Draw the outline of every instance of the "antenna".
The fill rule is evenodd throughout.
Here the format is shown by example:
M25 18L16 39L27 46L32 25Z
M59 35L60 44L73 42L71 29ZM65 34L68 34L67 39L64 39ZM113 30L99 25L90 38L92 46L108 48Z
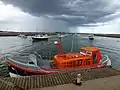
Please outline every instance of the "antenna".
M59 42L55 41L54 43L58 48L58 54L63 54L63 49L62 44L61 33L59 39L60 41Z
M74 42L73 44L74 38L74 34L73 37L72 42L71 53L73 49L73 46Z

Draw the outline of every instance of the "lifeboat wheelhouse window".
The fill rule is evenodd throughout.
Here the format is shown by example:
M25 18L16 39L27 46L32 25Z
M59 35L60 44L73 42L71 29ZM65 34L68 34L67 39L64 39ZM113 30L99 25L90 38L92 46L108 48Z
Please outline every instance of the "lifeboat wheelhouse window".
M91 54L93 53L88 51L87 54L89 55L93 55Z

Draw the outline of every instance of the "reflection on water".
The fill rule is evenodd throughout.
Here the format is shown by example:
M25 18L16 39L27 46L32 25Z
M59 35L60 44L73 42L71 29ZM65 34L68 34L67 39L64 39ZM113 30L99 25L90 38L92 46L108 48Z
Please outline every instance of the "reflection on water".
M58 50L56 46L54 45L54 41L59 40L58 38L50 38L48 41L36 42L33 43L30 37L29 37L26 39L18 37L0 37L0 52L1 54L6 53L18 54L16 55L19 57L25 55L27 52L27 54L32 53L35 51L39 53L42 57L44 59L52 59L55 54L57 54ZM99 48L100 48L100 49L103 54L107 54L110 58L112 62L113 67L118 68L119 70L120 66L120 47L119 47L120 45L119 38L115 38L101 37L95 36L95 40L89 40L88 37L81 35L79 36L74 36L73 52L79 52L80 48L84 46L95 46ZM64 52L70 52L71 50L72 45L72 41L73 37L71 36L66 37L62 38L62 45L64 49ZM7 70L5 66L1 64L0 65L0 71L4 71L2 72L0 72L0 76L7 72ZM28 60L24 60L24 62L26 61Z

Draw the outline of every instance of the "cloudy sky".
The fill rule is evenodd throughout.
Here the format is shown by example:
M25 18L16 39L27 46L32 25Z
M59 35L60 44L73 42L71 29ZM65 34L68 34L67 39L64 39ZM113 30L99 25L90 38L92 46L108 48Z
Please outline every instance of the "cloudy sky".
M60 31L86 33L92 33L90 32L97 33L120 33L120 0L0 0L0 27L1 29L19 31Z

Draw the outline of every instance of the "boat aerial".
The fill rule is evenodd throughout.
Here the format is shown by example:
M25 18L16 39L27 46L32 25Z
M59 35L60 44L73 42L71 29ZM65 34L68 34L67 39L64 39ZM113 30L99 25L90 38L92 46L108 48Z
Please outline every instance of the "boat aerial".
M47 35L37 35L30 37L34 40L32 41L37 41L48 40L49 36Z
M8 66L9 72L11 77L12 76L24 76L35 75L39 75L54 74L61 71L68 70L82 69L91 68L104 67L111 66L111 61L108 57L107 55L102 55L102 54L99 48L95 47L85 46L87 47L82 47L80 50L80 52L77 52L63 53L61 38L60 41L61 42L54 41L55 45L59 48L59 50L58 54L54 56L54 60L53 63L45 62L47 60L42 60L41 56L36 52L37 53L31 54L30 54L29 58L28 63L24 63L19 61L20 60L18 60L7 56L3 59L7 61L5 62Z

